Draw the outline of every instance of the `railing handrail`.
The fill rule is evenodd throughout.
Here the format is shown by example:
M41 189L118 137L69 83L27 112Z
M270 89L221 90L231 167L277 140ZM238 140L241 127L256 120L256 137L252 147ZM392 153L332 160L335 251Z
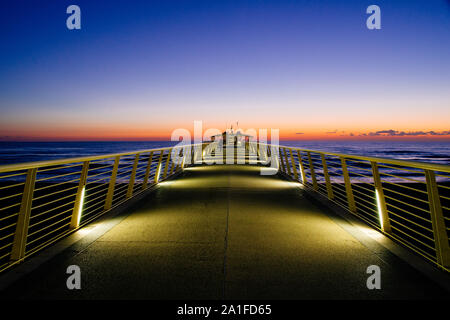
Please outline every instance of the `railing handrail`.
M386 164L389 164L407 167L411 167L421 169L431 170L441 172L445 172L450 173L450 165L428 163L424 162L403 160L379 157L361 156L342 153L338 153L326 151L312 150L308 149L304 149L300 147L279 145L275 145L263 143L257 143L268 146L272 146L284 148L292 150L298 150L302 151L334 156L341 157L348 159L353 159L374 162Z
M196 144L176 145L169 147L147 149L118 153L105 154L88 156L80 157L67 158L51 160L46 160L30 162L19 163L4 165L0 165L0 173L15 171L26 170L36 168L48 167L58 165L62 165L80 162L98 160L117 157L118 156L123 156L140 154L148 152L157 151L163 151L175 148L179 148L192 147L202 145L200 142Z

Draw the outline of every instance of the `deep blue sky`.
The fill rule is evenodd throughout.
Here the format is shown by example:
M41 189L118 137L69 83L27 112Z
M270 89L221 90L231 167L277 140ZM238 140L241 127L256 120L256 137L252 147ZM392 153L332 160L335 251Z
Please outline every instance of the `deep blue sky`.
M204 120L206 126L224 126L238 119L244 127L277 127L287 136L301 131L312 136L331 131L364 132L382 130L439 131L450 130L450 3L444 0L402 1L214 1L19 1L2 1L0 9L0 136L19 137L118 137L159 136L179 127L191 128L193 120ZM71 4L79 4L82 14L82 30L70 31L66 28L66 7ZM366 7L372 4L380 5L382 17L382 30L366 29Z

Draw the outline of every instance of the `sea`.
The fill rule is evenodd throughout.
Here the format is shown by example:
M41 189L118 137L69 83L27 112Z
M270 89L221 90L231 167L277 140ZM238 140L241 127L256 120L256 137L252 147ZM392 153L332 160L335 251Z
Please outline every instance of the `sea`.
M75 142L2 142L0 144L0 165L71 158L89 156L121 153L175 146L179 142L165 141L125 141ZM432 141L428 142L396 141L280 141L280 145L297 147L309 150L324 151L345 154L405 160L450 165L450 142L442 142ZM400 171L393 168L382 168L387 176L383 178L392 182L421 181L425 178L421 172ZM65 169L60 169L61 171L41 172L40 179L57 175L63 176L57 181L64 181L72 177L66 175ZM352 168L356 175L366 175L365 169ZM436 178L440 181L449 181L448 174ZM8 180L15 181L24 177L13 177ZM366 179L359 177L361 181Z
M110 154L174 146L179 142L163 141L101 141L75 142L71 141L61 142L9 142L1 141L0 146L0 165L58 159L96 155ZM280 145L291 146L312 150L333 152L338 153L396 159L434 163L439 164L450 165L450 141L335 141L319 141L280 141Z

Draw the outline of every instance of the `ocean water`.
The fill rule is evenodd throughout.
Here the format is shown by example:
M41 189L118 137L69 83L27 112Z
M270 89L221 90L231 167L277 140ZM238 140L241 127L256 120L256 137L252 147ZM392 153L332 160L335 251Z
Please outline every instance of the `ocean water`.
M62 159L87 156L109 154L150 149L173 146L177 142L163 141L101 141L99 142L0 142L0 165L18 163Z
M0 142L0 165L16 163L61 159L85 156L117 153L172 146L177 142L163 141L119 141L115 142L103 141L101 142ZM442 142L432 141L428 142L378 141L281 141L280 145L293 146L312 150L325 151L356 155L371 156L385 158L390 158L450 165L450 142Z
M325 151L339 153L366 156L424 162L439 164L450 165L450 141L443 142L439 141L418 142L410 141L405 142L403 141L281 141L279 145L293 146L311 150Z

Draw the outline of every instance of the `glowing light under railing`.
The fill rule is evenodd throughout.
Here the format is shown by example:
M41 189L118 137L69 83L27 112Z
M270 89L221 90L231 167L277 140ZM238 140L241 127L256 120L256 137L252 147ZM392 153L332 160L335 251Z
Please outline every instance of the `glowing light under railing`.
M84 236L90 233L94 228L89 228L83 227L85 228L81 228L77 231L77 235L78 234L82 236Z
M161 187L162 186L169 186L174 184L174 181L166 181L168 180L160 182L157 184Z
M384 235L380 232L372 228L365 226L358 226L359 230L360 230L366 234L367 235L376 240L380 240L384 239Z
M299 172L301 180L301 183L304 184L303 177L303 172L302 167L299 162Z
M161 165L159 165L157 169L156 176L156 183L160 182L159 181L161 169Z
M184 168L186 157L186 156L184 153L181 164L181 169L184 170L186 170Z
M304 189L304 185L299 182L291 181L286 183L289 187L296 188Z
M275 175L278 173L278 168L268 167L261 167L259 168L261 175L267 176L266 175L270 176Z
M81 197L79 206L78 211L77 221L77 225L81 224L80 223L83 207L85 195L85 187L84 185L81 191Z
M376 199L378 212L379 222L380 220L381 229L383 229L383 221L382 216L381 205L379 193L377 189L375 191L376 195Z

